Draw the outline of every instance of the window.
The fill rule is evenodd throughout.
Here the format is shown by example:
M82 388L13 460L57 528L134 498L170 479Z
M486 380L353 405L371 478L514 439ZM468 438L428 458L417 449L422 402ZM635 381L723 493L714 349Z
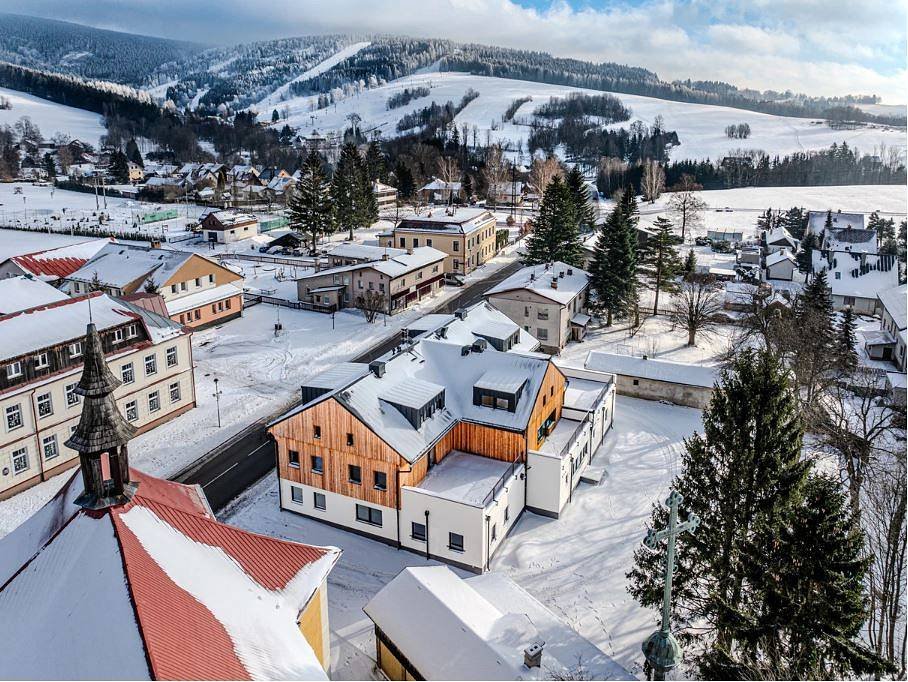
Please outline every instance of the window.
M289 466L296 468L300 468L300 463L299 452L295 450L288 450L288 456Z
M51 435L42 439L42 446L44 457L47 460L52 459L58 456L59 452L56 435Z
M213 274L209 274L208 277L208 282L210 283L214 283L215 279L214 275Z
M313 430L314 428L313 437L315 439L320 439L321 437L321 430L319 425L314 425Z
M296 486L290 486L291 490L291 498L294 503L303 504L303 493L302 489Z
M358 465L348 465L348 478L349 482L356 484L361 484L362 481L361 476L361 467Z
M156 374L157 370L156 356L153 354L145 357L144 361L145 375L148 376Z
M310 457L311 467L312 472L318 474L322 474L324 470L324 462L322 456L316 456L314 455Z
M195 309L193 312L193 316L195 320L200 320L201 316L201 314L200 309Z
M855 297L851 296L845 296L844 299L844 305L847 306L854 306L855 304Z
M544 328L537 328L537 333L536 335L539 340L547 340L548 338L548 330Z
M123 329L115 329L113 332L113 343L119 343L123 341Z
M524 311L524 315L525 317L529 317L530 315L530 310L529 306L525 306Z
M433 241L431 238L427 238L426 240L426 244L428 247L432 247L433 245Z
M174 285L171 285L171 293L172 293L176 294L178 289L176 284L172 284Z
M453 261L453 269L455 270L459 270L460 268L460 261L456 259L454 260Z
M16 404L7 407L5 411L7 430L14 430L23 426L22 414L20 405Z
M455 241L452 244L452 249L454 252L458 252L459 250L459 242Z
M322 493L317 492L313 492L313 504L315 509L320 510L326 510L326 496Z
M22 447L12 452L11 456L14 474L18 474L29 469L28 455L28 451L27 447Z
M633 379L633 384L634 386L638 386L639 384L639 380L637 379Z
M497 397L495 401L495 408L500 409L509 410L509 401L505 398Z
M462 535L457 533L449 532L449 543L448 548L454 551L461 552L465 551L464 550L464 539Z
M169 385L169 392L170 402L173 403L179 402L181 398L181 392L179 382L174 382Z
M509 508L507 505L504 510L504 520L506 523L509 519Z
M185 281L180 283L180 290L183 291L187 291L187 284Z
M65 386L65 390L66 400L67 406L72 406L78 404L80 401L80 395L74 392L78 384L77 383L73 383Z
M405 248L406 246L406 241L404 237L401 237L399 238L400 248Z
M177 349L176 347L171 347L166 350L166 363L167 367L172 367L176 366L178 362Z
M133 421L133 422L138 420L137 400L131 400L125 404L125 416L128 421Z
M148 395L148 406L149 412L157 412L160 408L160 398L159 391L156 390Z
M48 355L45 351L45 353L40 353L35 356L35 363L34 365L36 370L41 369L45 369L49 367L49 362Z
M82 355L83 349L82 342L75 342L69 345L69 351L70 357L78 357Z
M383 491L387 489L387 474L384 472L374 471L374 488Z
M548 310L543 309L539 309L537 312L537 319L542 320L544 321L549 319L549 314Z
M215 304L211 304L211 310L212 314L216 314L217 311L216 306Z
M231 307L231 299L229 298L227 299L225 299L225 307L228 311Z
M492 524L491 529L491 541L495 541L497 538L497 524Z
M354 444L354 437L352 433L347 433L346 436L346 442L347 446L353 446Z
M134 338L138 336L138 330L136 324L129 324L126 329L126 334L127 338Z
M413 238L413 247L416 248L420 245L419 244L418 238Z
M7 378L11 379L22 375L22 365L21 361L17 361L7 365L6 370Z
M381 510L375 509L364 505L356 504L356 520L365 523L378 526L382 526L382 514Z
M37 406L39 419L51 415L53 412L51 393L44 393L37 396Z
M123 384L130 384L134 382L135 378L133 364L132 362L123 365L121 369L121 378Z
M201 287L202 285L202 279L200 278L196 278L195 281L195 286L197 287Z
M483 394L481 397L481 405L485 407L489 407L494 408L495 404L495 400L494 396L487 394Z
M426 540L426 528L425 524L415 522L411 522L411 538L418 541L425 542Z

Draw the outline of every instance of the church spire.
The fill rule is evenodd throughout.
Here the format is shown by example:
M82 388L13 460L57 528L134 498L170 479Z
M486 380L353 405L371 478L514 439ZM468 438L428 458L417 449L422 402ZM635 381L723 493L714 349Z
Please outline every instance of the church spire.
M83 373L74 392L84 397L80 420L75 430L66 442L67 446L79 452L84 488L76 503L87 509L100 509L129 502L137 486L130 481L127 444L135 432L135 427L123 418L117 407L113 393L121 382L114 377L106 363L100 337L94 324L89 322L86 331ZM105 480L102 462L107 456L110 478Z

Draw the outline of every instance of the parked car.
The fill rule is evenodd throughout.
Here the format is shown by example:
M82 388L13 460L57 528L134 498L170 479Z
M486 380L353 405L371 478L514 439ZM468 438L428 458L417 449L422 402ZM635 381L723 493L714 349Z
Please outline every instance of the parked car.
M258 249L260 253L266 254L269 252L270 246L266 245L262 246Z
M699 236L695 238L695 244L698 246L708 246L711 240L707 237Z

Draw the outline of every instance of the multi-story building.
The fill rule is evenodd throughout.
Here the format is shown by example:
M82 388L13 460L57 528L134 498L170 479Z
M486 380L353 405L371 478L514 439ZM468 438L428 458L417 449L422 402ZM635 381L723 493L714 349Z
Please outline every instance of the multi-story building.
M197 329L225 322L242 314L242 276L215 261L195 253L111 243L66 279L73 294L83 294L98 288L115 297L153 290L163 297L169 315L174 321Z
M550 264L530 266L521 269L488 291L486 296L489 303L538 339L544 352L557 353L571 340L581 340L585 334L590 318L585 312L589 286L589 273L557 261Z
M890 361L903 374L906 370L906 338L908 338L908 315L906 315L906 293L908 293L908 285L903 284L878 293L878 306L881 317L880 328L878 332L866 335L865 348L870 358L876 360Z
M7 497L78 463L77 453L63 445L80 419L82 400L75 390L83 364L83 338L87 322L93 320L99 332L107 362L122 384L115 393L117 406L140 431L148 430L196 406L189 329L131 303L115 300L100 292L92 293L0 316L0 498Z
M444 271L449 274L466 275L496 255L496 219L487 209L451 208L431 210L422 215L411 216L401 221L392 232L379 235L379 245L401 248L432 247L446 253Z
M322 270L297 280L298 300L318 306L321 311L332 312L345 307L365 307L387 314L395 314L426 297L436 294L444 285L443 263L446 255L437 249L424 246L393 254L383 252L380 258ZM336 256L342 258L356 260L347 256ZM380 247L369 247L380 252Z
M828 285L830 289L834 310L840 310L850 306L857 314L872 315L878 313L878 293L898 286L898 256L891 254L878 254L849 251L830 251L815 249L812 253L812 274L816 274L825 271Z
M303 402L268 425L277 445L281 508L472 570L481 572L525 509L557 518L612 422L615 386L612 375L587 370L561 368L540 355L497 350L477 328L471 345L461 345L467 327L448 334L439 327L370 364L346 363L331 368L302 386ZM502 319L502 333L481 326L504 342L520 337L519 328Z
M220 210L208 212L201 218L201 227L206 240L210 242L227 244L250 238L259 234L259 220L252 215L233 211Z
M375 181L372 185L372 191L376 201L377 207L379 212L392 212L397 208L398 190L394 187Z

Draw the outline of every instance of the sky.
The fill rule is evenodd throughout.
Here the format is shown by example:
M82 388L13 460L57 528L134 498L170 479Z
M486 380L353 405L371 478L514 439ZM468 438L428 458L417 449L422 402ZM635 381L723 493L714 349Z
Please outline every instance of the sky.
M647 67L664 79L722 80L743 87L804 92L815 95L878 94L886 104L908 103L908 73L906 69L906 30L908 0L295 0L90 0L2 0L3 10L72 21L105 28L215 44L241 42L316 33L376 32L440 38L544 51L557 55Z

